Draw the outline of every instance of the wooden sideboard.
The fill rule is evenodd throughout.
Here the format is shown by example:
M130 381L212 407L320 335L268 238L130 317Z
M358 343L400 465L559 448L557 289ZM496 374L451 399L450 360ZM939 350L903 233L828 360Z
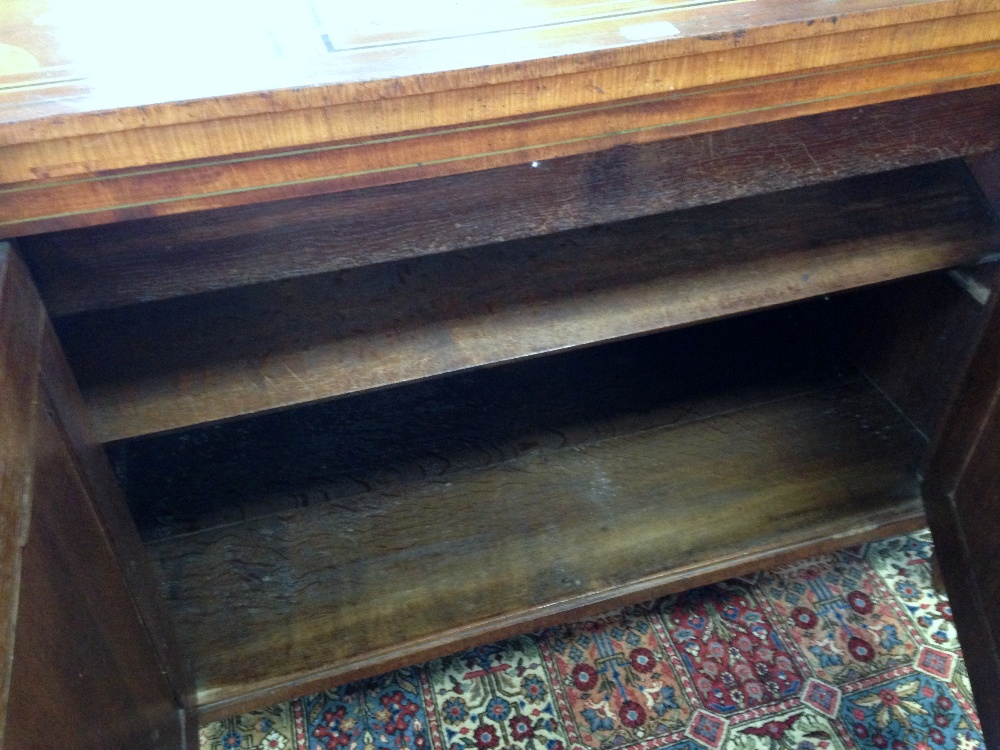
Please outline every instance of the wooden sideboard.
M254 8L186 3L134 17L40 0L24 0L0 17L0 473L1 744L13 750L65 746L48 728L54 713L79 729L78 747L195 747L197 723L524 631L930 523L990 747L1000 747L997 557L1000 497L1000 326L995 265L1000 244L1000 6L993 0L876 0L504 2L469 10L442 1L415 9L378 1L354 11L317 0Z

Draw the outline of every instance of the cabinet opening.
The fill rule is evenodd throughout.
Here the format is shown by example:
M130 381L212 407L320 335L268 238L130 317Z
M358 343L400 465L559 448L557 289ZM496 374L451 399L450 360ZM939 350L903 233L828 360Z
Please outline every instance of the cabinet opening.
M924 432L846 357L846 334L832 335L856 302L821 300L683 329L449 376L271 414L113 444L110 450L198 681L198 700L208 716L224 714L526 629L717 580L822 550L922 526L918 471L926 440Z
M921 458L976 338L983 308L945 269L982 260L996 249L996 226L958 165L939 164L556 235L61 318L54 321L125 492L196 680L196 704L204 719L224 716L477 644L877 537L913 530L924 523L919 484Z

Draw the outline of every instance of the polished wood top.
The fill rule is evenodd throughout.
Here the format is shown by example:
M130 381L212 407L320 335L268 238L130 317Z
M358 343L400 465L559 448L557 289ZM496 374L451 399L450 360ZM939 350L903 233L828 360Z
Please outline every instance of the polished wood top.
M0 89L3 144L47 139L60 134L108 131L141 124L152 125L377 98L382 99L573 72L874 27L916 22L997 9L995 1L860 0L762 2L755 0L502 0L488 4L433 0L417 3L382 0L351 4L320 0L293 0L283 3L183 0L137 11L134 4L113 0L84 4L58 0L11 0L0 25ZM143 112L116 113L114 126L96 113L142 107ZM169 105L187 103L180 112Z
M436 0L419 4L382 0L351 5L323 0L245 3L184 0L153 8L115 0L84 4L61 0L11 0L0 20L0 232L8 235L451 174L870 103L1000 82L1000 4L995 0L595 0L508 0L483 5Z

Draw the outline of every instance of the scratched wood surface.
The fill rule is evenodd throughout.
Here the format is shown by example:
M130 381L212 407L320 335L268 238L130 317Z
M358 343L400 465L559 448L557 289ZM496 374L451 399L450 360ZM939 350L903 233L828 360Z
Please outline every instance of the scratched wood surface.
M52 316L330 271L583 227L988 151L1000 147L1000 88L990 87L859 108L565 158L365 190L122 223L22 238L18 243Z
M24 0L4 17L0 99L0 230L10 235L342 190L491 168L881 102L1000 83L1000 12L992 0L839 0L834 11L823 1L678 3L635 0L571 7L552 0L494 2L484 17L456 21L454 4L419 5L420 13L379 17L378 4L353 12L318 0L283 3L280 14L185 2L165 13L123 15L107 7Z
M593 611L721 579L759 567L923 524L915 470L925 442L898 412L863 380L802 392L800 383L789 394L716 411L706 403L703 418L675 419L676 424L555 450L529 451L498 464L262 516L149 543L149 547L182 640L192 659L199 705L205 718L232 713ZM693 399L678 406L699 414Z
M970 194L962 166L946 163L539 238L136 306L67 317L59 322L59 332L93 416L99 439L111 441L338 396L455 371L678 326L932 270L975 259L990 248L995 230L977 199Z

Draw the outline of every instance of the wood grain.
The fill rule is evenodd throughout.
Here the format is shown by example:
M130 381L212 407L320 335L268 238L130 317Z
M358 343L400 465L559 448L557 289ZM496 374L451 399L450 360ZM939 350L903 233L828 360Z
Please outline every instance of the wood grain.
M337 194L159 218L22 238L19 245L52 316L56 316L382 262L617 221L987 151L1000 146L1000 89L992 87L906 100L541 162Z
M194 3L162 13L156 36L108 23L100 6L54 13L48 0L23 0L1 19L5 66L0 72L0 231L10 236L365 188L530 163L605 149L697 135L714 162L713 132L794 117L992 86L948 101L979 101L968 127L938 120L949 136L913 136L914 148L988 143L1000 76L1000 9L993 0L837 0L796 0L687 7L654 0L599 0L586 11L560 0L494 6L474 18L396 15L387 35L371 31L379 1L324 22L340 36L320 55L295 56L281 35L300 22L298 0L265 18ZM362 471L293 487L235 503L241 521L210 510L152 547L198 674L197 703L211 718L523 630L920 524L914 477L923 439L876 389L854 381L803 392L801 381L747 377L746 388L677 394L658 410L621 403L622 436L608 436L600 408L556 434L580 436L562 451L517 443L483 459L463 458L436 476L416 460ZM145 266L135 245L99 256L139 281L87 277L99 257L67 272L60 327L104 441L210 422L687 324L975 260L996 245L984 212L946 166L790 197L783 195L591 230L581 227L630 215L588 216L586 200L562 204L565 192L511 220L440 232L450 213L469 221L471 200L506 205L518 179L440 206L422 230L405 223L368 245L363 226L394 221L402 204L419 225L421 203L488 179L347 196L332 216L352 229L341 249L285 252L300 235L273 229L289 206L206 217L186 230L189 265L174 265L169 238ZM4 607L4 684L11 683L9 744L30 747L64 694L68 722L86 722L85 706L122 719L84 729L83 746L175 746L179 730L165 728L184 680L167 631L146 601L137 541L49 330L8 295L7 275L0 286L0 366L0 387L0 456L15 469L0 479L0 600ZM963 393L931 463L928 497L957 548L944 572L970 595L960 621L986 655L973 670L981 695L996 665L993 615L1000 596L984 565L995 557L996 341L988 335ZM923 156L876 146L849 161L854 174ZM708 200L642 197L661 185L654 176L637 189L633 216ZM547 423L496 419L476 426L533 440ZM632 168L612 155L579 162L618 180ZM226 242L211 273L198 277L198 261L219 237ZM628 38L627 27L675 28L664 38ZM330 215L301 200L294 207L330 231ZM727 198L710 179L675 183ZM289 495L326 501L274 512ZM614 204L617 194L595 188L592 204ZM768 151L771 165L787 158L795 143ZM820 174L835 172L842 156L816 162ZM360 476L364 492L339 493L339 487ZM526 237L554 228L575 231L543 240ZM753 155L735 145L718 159ZM810 182L806 165L790 181ZM921 104L902 105L913 122Z
M46 412L52 404L41 403L36 466L31 493L31 522L23 552L23 591L20 603L4 747L50 749L65 747L65 738L51 728L53 715L74 726L74 746L96 750L126 746L171 750L181 747L181 722L172 691L164 679L147 633L130 602L131 597L62 435Z
M568 620L584 612L724 578L774 561L922 524L914 468L924 442L897 412L867 385L858 383L767 402L678 426L519 458L491 468L257 519L151 544L182 639L189 646L198 685L198 702L206 718L267 703L545 623Z
M111 468L104 446L97 441L90 424L90 416L50 322L46 319L41 342L40 377L44 394L52 405L51 416L63 434L67 450L76 462L79 479L86 487L93 510L99 518L108 543L113 550L120 573L128 584L128 598L122 601L131 603L136 616L144 625L156 651L159 667L181 704L189 706L193 684L188 666L182 657L173 628L154 583L151 567L118 481Z
M38 392L38 372L44 316L42 307L23 291L30 283L25 267L16 261L8 243L0 243L0 392L5 395L0 400L0 457L3 469L0 473L0 608L0 730L0 741L4 737L22 575L22 549L26 541L30 522L30 484L35 462L33 454Z
M858 364L887 397L891 399L926 436L936 435L979 341L987 312L969 293L945 274L930 274L906 282L840 296L817 308L817 317L824 319L823 329L845 352L846 357ZM993 277L999 270L994 262L971 270Z
M370 492L391 493L407 483L430 481L440 483L459 473L481 470L509 460L643 430L707 418L738 407L826 387L858 375L831 358L831 347L803 320L798 307L780 309L464 373L264 415L112 444L109 450L143 538L150 540L224 526L242 520L329 502L342 504Z
M65 737L52 730L52 716L79 723L74 739L81 747L102 748L131 744L151 748L175 748L181 745L182 727L173 687L143 619L142 591L131 591L113 540L118 536L104 525L70 436L60 430L42 372L50 358L44 350L52 340L43 308L24 265L6 246L0 253L0 380L3 391L0 439L2 514L0 541L0 602L2 606L2 703L0 707L0 747L57 748L65 745ZM120 493L103 504L121 503ZM108 720L94 720L94 712Z
M995 25L1000 16L996 9L892 27L833 33L805 40L789 39L758 46L743 43L737 48L633 64L625 58L605 68L536 79L490 82L486 88L460 83L436 91L366 100L343 94L337 108L327 105L323 113L298 110L259 113L240 112L224 120L175 122L169 129L151 125L152 113L147 109L141 128L122 129L131 112L116 112L113 139L104 129L94 134L74 133L70 139L59 138L73 118L64 115L53 123L11 124L5 128L4 181L8 184L84 176L100 171L210 158L226 154L284 150L321 143L348 144L422 131L467 129L474 124L519 120L559 111L603 111L612 103L781 75L787 92L789 76L841 66L871 66L872 61L914 60L945 51L954 56L956 47L990 50L998 40ZM43 153L50 168L37 166ZM920 81L919 77L908 77L899 83ZM47 150L39 153L39 140Z
M10 89L6 122L0 122L1 192L0 224L9 235L335 191L502 166L880 102L1000 83L1000 13L990 1L926 0L897 4L842 0L833 16L825 3L802 0L782 4L740 3L662 10L678 33L671 38L632 43L621 37L621 18L595 37L581 27L536 27L514 47L515 60L497 59L489 36L464 43L474 56L448 54L448 40L362 51L371 58L354 73L326 70L329 77L303 88L301 79L284 87L256 64L255 93L203 89L198 75L189 76L195 88L158 100L153 86L144 94L90 90L86 70L73 98L66 89L25 86ZM88 110L87 94L94 94L102 106Z
M976 259L991 247L993 227L953 164L734 202L586 230L301 279L64 318L58 329L92 413L99 440L110 441L258 412L681 325L932 270Z
M1000 84L999 48L977 49L958 59L950 52L923 60L886 63L875 69L828 71L797 83L792 102L781 81L756 80L692 101L679 95L622 106L609 111L566 113L553 123L548 119L528 120L494 132L487 128L412 135L350 145L335 144L278 155L139 170L70 181L16 186L0 193L0 233L11 236L349 190L528 163L625 145L632 145L882 102ZM917 76L928 80L891 85ZM721 114L711 114L718 107L729 108Z
M993 708L1000 700L1000 594L997 583L997 560L1000 555L998 516L1000 505L1000 479L997 470L997 456L1000 449L1000 318L995 285L981 340L963 382L930 453L923 492L936 551L954 612L956 628L966 654L975 655L966 662L979 713L987 746L1000 744L1000 715Z
M385 39L363 44L338 42L337 54L309 55L294 61L284 86L267 74L284 67L272 33L283 33L280 23L298 3L250 15L250 24L265 35L223 35L218 26L229 28L236 19L223 2L218 17L202 12L200 25L190 25L179 7L161 10L158 20L175 25L180 36L164 43L129 26L135 22L148 23L149 15L112 25L101 22L98 4L76 15L45 0L26 0L4 18L6 35L17 36L27 52L36 54L42 67L22 73L20 86L10 86L7 95L10 142L49 140L57 137L312 108L352 101L370 101L577 73L680 56L748 47L975 15L996 10L992 2L842 0L834 16L822 0L799 0L778 4L699 3L697 8L674 2L646 2L590 3L565 12L559 0L537 0L527 3L500 2L488 9L500 26L444 35L437 33L453 24L457 11L451 4L425 3L417 14L395 14L388 20L378 4L343 10L331 18L336 34L351 33L347 14L365 16L383 29L390 23L403 26L411 44ZM82 33L92 45L101 38L119 79L55 81L45 75L60 66L87 77L96 73L71 58L87 52L66 43ZM144 88L133 87L135 77L166 62L197 67L199 52L217 55L221 52L258 65L203 66L195 75L149 80ZM670 19L678 32L629 39L622 31L622 19L632 12L642 21ZM190 49L190 58L178 61L175 51L186 36L216 37L207 49ZM607 18L587 18L602 4ZM523 28L502 29L519 17ZM30 128L31 120L43 121L45 128ZM129 68L119 64L123 56L131 56ZM484 13L479 12L473 24L481 26Z

